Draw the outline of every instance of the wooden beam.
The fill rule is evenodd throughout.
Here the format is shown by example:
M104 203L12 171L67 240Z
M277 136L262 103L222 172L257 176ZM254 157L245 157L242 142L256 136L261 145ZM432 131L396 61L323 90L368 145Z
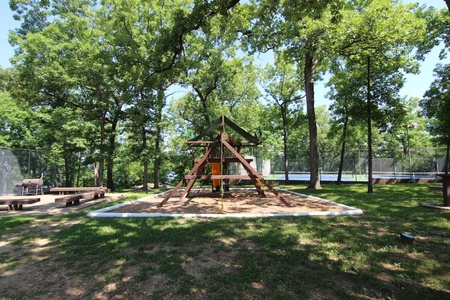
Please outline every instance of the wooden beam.
M204 169L207 159L211 153L213 151L216 149L220 142L218 141L210 147L207 148L204 155L194 166L188 173L186 176L190 176L195 175L195 177L199 171L200 173ZM157 207L159 208L163 206L181 187L182 186L185 179L182 179L177 185L163 200ZM188 184L188 185L180 198L181 201L189 192L195 182L196 179L192 179Z
M217 141L186 141L185 143L191 146L201 147L202 146L207 146L215 143ZM240 141L242 142L237 142L233 143L233 145L239 147L237 148L250 146L254 146L256 145L247 141Z
M189 145L194 145L205 146L213 144L217 142L218 141L186 141L185 143Z
M234 163L240 162L240 159L235 157L225 157L223 161L226 163L231 163L236 162ZM212 157L211 159L211 157L207 159L207 162L211 163L212 162L221 162L220 158ZM250 163L254 160L252 159L247 159L245 160ZM193 161L197 162L201 160L200 159L196 159Z
M186 175L184 178L188 180L193 179L211 180L214 179L249 179L251 178L247 175Z
M241 154L236 151L225 139L221 139L222 144L234 154L232 155L234 155L240 159L240 161L247 170L253 175L257 178L276 196L288 207L292 206L282 197L282 195L277 192L260 174L243 158Z

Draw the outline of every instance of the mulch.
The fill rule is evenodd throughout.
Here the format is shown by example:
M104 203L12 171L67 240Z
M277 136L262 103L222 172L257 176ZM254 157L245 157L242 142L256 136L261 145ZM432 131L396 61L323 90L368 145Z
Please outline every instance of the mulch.
M206 214L270 214L308 212L341 211L346 210L346 208L322 199L283 191L278 191L291 206L287 206L273 194L269 191L265 191L266 197L261 197L256 190L248 189L235 189L224 193L223 198L220 192L213 192L193 189L187 197L180 200L181 191L172 196L161 208L156 207L164 198L166 194L147 198L143 200L108 211L112 213L139 213Z

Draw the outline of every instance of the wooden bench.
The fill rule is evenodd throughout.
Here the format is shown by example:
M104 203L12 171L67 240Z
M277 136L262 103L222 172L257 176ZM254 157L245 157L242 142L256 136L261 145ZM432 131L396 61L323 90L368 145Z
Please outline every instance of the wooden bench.
M75 205L79 205L82 197L83 196L79 194L75 194L73 195L69 195L57 198L55 198L55 202L65 203L67 207Z
M100 191L106 192L109 190L105 187L53 187L55 188L50 188L50 192L53 193L57 192L61 195L63 195L71 193L79 193L83 192Z
M8 210L11 211L22 210L24 204L30 204L35 203L40 201L40 198L12 198L8 199L0 199L0 205L3 204L9 205L8 206Z
M87 192L79 194L66 195L61 197L55 198L55 202L64 203L66 204L66 207L74 206L75 205L79 205L81 200L85 200L85 202L95 199L104 198L105 196L105 191L90 191L92 192Z

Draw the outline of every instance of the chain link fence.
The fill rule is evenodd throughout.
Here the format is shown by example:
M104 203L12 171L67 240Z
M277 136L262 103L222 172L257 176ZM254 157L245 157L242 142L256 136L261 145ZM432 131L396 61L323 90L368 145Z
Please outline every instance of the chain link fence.
M44 187L49 187L54 186L61 181L61 175L58 176L58 168L55 162L45 156L42 152L37 150L15 149L4 148L0 147L0 195L18 193L17 190L22 183L24 179L29 179L42 178L44 183Z
M75 186L88 186L94 184L92 164L83 163L81 155L74 154L69 158L58 157L57 155L49 155L37 150L11 149L0 147L0 195L15 193L16 184L30 178L43 178L44 189L57 186L64 186L65 178L68 174L65 169L65 159L70 161L71 168L71 175ZM398 152L378 151L373 151L373 176L381 178L408 178L412 179L427 178L436 178L436 174L444 172L445 168L445 148L424 148ZM362 181L367 180L368 172L368 152L364 149L354 149L346 152L343 161L343 178L353 181ZM271 156L267 159L261 159L258 155L245 157L253 159L252 165L267 179L283 180L285 171L284 159L282 155L278 153ZM320 171L321 175L332 173L335 179L339 170L340 152L322 151L319 155ZM306 154L305 157L292 157L288 159L289 174L309 174L309 158ZM244 172L236 166L230 166L230 171L235 173ZM289 179L296 180L294 176L289 175Z
M436 174L445 171L445 148L421 148L408 151L400 151L396 152L388 151L373 151L372 164L373 177L396 178L409 178L413 179L424 178L436 178ZM368 174L368 151L365 149L356 149L345 152L342 168L343 174L356 178L367 178ZM337 152L329 152L323 151L319 155L320 172L324 174L338 174L339 168L341 154ZM309 157L300 158L297 157L288 159L289 174L296 174L309 173ZM271 174L284 174L285 170L284 157L278 153L270 158Z
M17 189L24 179L29 179L42 178L44 183L43 189L58 186L64 186L65 173L64 166L64 158L54 155L49 155L40 150L18 149L12 149L0 147L0 195L18 193ZM79 163L76 154L69 158L70 164L74 166L73 173L77 170L85 172L86 167ZM84 177L78 176L82 179Z

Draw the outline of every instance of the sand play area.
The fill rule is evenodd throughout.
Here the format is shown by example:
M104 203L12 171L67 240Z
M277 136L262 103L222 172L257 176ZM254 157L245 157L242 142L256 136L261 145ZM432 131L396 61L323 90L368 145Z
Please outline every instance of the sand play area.
M339 215L362 214L362 210L322 199L301 194L280 190L278 191L291 206L287 206L269 191L265 191L266 197L261 197L255 189L234 189L224 193L223 198L220 192L211 192L211 190L206 190L192 189L187 197L180 201L181 190L172 196L162 207L158 208L158 204L160 204L168 192L157 195L140 199L98 210L89 213L88 216L93 217L253 217L276 216Z

